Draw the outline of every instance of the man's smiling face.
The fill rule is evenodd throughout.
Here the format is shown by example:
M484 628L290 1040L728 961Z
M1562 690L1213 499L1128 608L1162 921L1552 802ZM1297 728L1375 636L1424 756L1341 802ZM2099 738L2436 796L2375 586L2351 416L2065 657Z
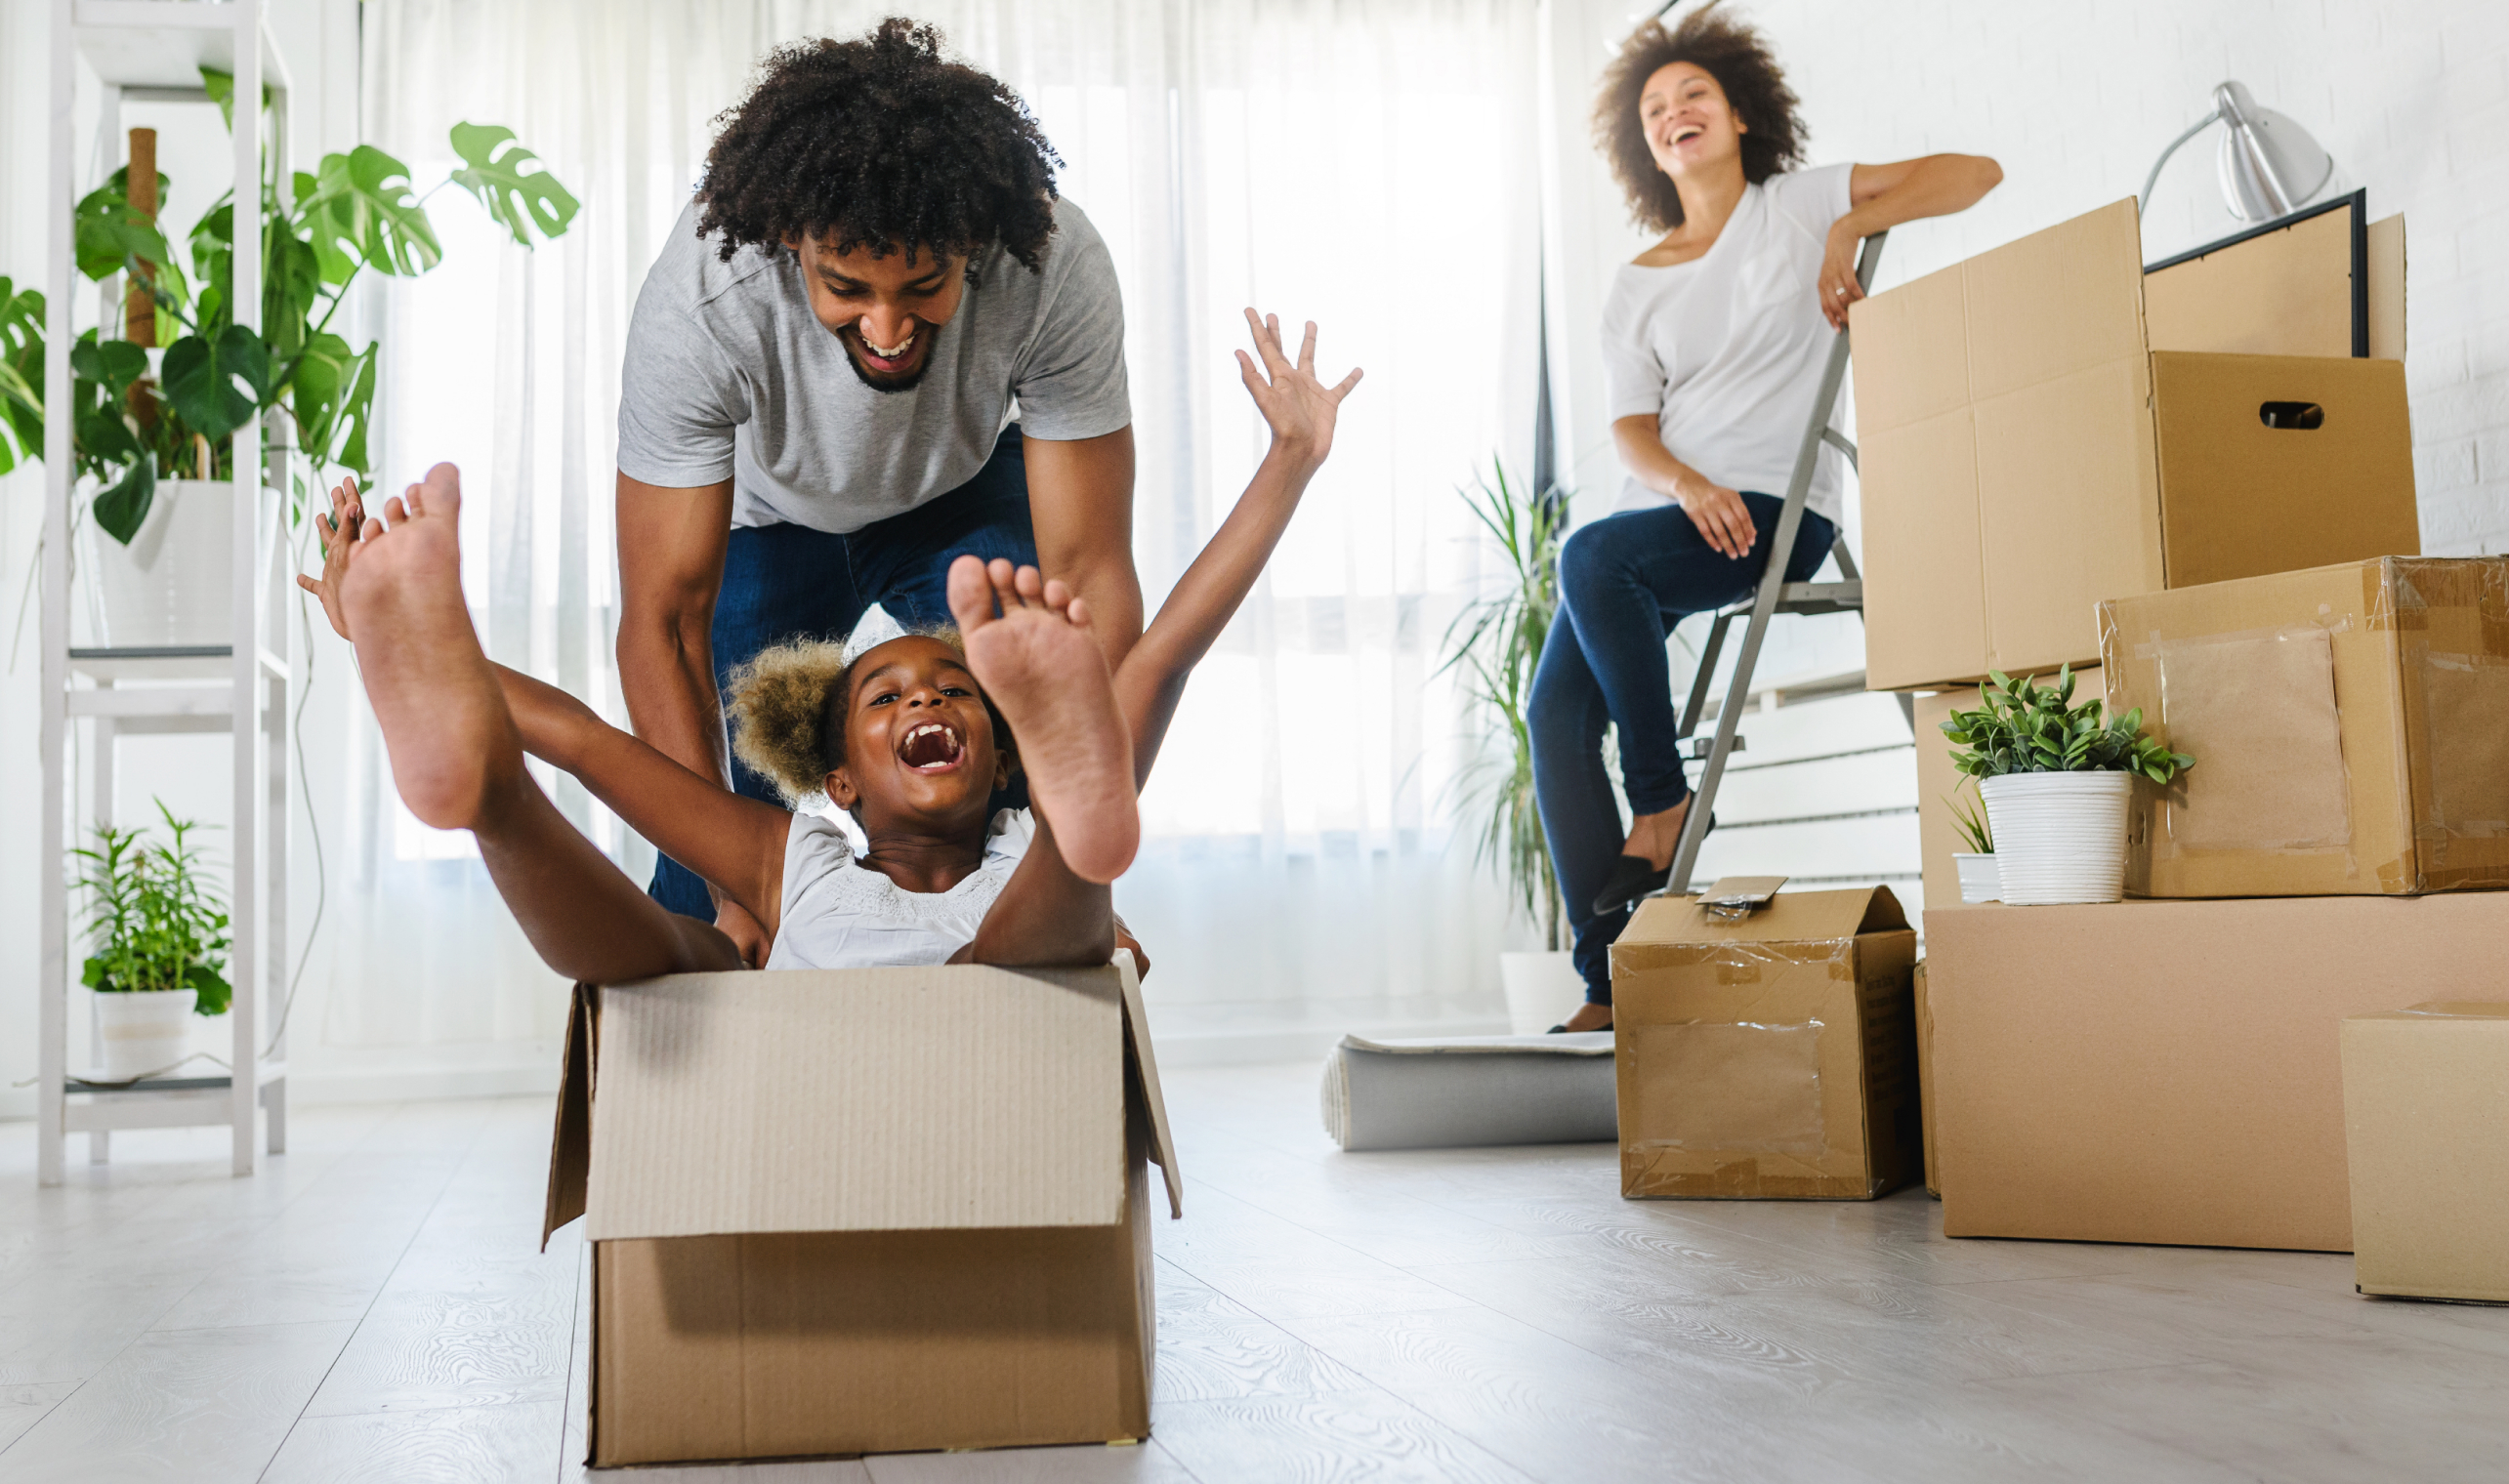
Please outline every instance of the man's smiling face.
M839 339L856 373L866 385L880 392L904 392L916 386L930 362L936 337L963 304L967 258L890 248L884 257L861 245L840 255L826 241L795 238L785 243L796 252L815 318Z

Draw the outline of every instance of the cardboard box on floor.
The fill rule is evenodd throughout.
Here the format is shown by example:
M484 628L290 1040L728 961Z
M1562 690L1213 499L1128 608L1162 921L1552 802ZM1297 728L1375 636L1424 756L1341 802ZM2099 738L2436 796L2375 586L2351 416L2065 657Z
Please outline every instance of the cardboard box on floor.
M1916 938L1887 887L1854 890L1782 892L1739 921L1722 921L1686 896L1645 900L1610 950L1616 1043L1617 1109L1624 1197L1873 1199L1917 1177L1922 1159L1910 983Z
M1946 1235L2338 1251L2354 1246L2339 1040L2342 1021L2429 997L2473 999L2499 993L2500 943L2509 942L2509 893L2467 893L2422 897L2155 901L2059 907L1978 906L1929 909L1925 916L1938 1181Z
M2360 1293L2509 1303L2509 1003L2436 1002L2345 1020L2340 1035L2358 1287Z
M2135 204L2127 199L1863 301L1853 309L1864 549L1867 684L1876 689L1939 688L2098 658L2093 607L2101 598L2419 550L2406 404L2401 361L2156 350L2147 323Z
M1146 1156L1163 1166L1170 1214L1181 1214L1181 1188L1128 955L1114 969L1018 972L978 967L686 975L576 992L552 1162L547 1230L582 1216L594 1254L589 1462L602 1466L1140 1439L1149 1432L1154 1315Z
M2509 887L2509 558L2387 558L2116 599L2100 605L2107 682L2114 706L2142 709L2152 732L2198 762L2166 791L2139 781L2129 822L2128 891L2155 897L2381 894Z
M1919 795L1920 850L1925 902L1949 906L1962 901L1954 853L1967 850L1953 815L1954 804L1985 814L1975 781L1958 772L1951 762L1952 745L1940 729L1952 712L1978 710L1979 690L1974 686L1916 695L1913 708L1913 726ZM2104 679L2100 666L2076 667L2076 702L2104 695ZM2052 674L2035 678L2052 680Z

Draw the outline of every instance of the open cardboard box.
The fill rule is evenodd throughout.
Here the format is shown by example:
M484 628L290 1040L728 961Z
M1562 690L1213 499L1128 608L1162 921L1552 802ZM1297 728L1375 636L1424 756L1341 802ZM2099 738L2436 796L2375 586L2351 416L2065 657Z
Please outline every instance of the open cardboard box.
M1148 1158L1162 1166L1170 1216L1181 1215L1181 1188L1131 958L1095 970L1010 970L974 967L687 975L575 991L552 1161L545 1230L583 1216L594 1256L589 1462L600 1466L1131 1440L1147 1436L1154 1345Z
M2093 606L2104 598L2420 550L2402 362L2342 356L2236 354L2163 347L2234 338L2237 317L2148 316L2135 204L2126 199L1861 302L1852 309L1863 515L1868 686L1878 689L1937 688L2097 659Z

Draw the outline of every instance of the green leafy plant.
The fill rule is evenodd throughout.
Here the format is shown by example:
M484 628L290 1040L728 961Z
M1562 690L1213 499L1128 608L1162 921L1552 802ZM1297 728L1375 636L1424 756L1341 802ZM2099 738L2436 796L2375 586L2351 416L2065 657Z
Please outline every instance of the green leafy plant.
M1546 844L1533 785L1529 718L1533 672L1558 608L1558 551L1566 532L1568 496L1558 488L1536 491L1512 483L1494 462L1491 474L1458 490L1473 515L1494 541L1505 562L1502 579L1493 592L1466 605L1446 630L1440 672L1460 671L1471 712L1500 737L1500 746L1484 752L1463 775L1463 803L1467 813L1477 814L1476 864L1495 867L1554 949L1569 946L1562 893Z
M196 1012L209 1016L229 1010L232 992L223 973L231 943L227 906L203 874L202 853L188 837L202 826L175 818L160 801L156 804L171 841L146 841L142 830L98 826L95 847L73 851L89 864L76 883L86 891L93 912L87 928L97 952L85 961L82 982L99 992L198 991Z
M98 282L119 271L146 278L155 309L153 344L167 348L154 362L142 345L86 331L71 350L73 445L78 473L100 486L91 510L102 529L127 544L150 510L159 477L232 478L230 435L255 417L283 407L319 478L334 471L371 474L368 430L377 384L378 343L356 349L330 328L354 281L366 269L400 278L425 274L442 259L425 202L447 185L461 186L524 248L565 232L580 203L508 129L463 123L451 129L451 144L463 167L422 196L402 162L369 144L323 157L314 172L294 172L286 199L267 181L257 203L264 263L260 333L233 321L231 280L237 211L231 190L202 216L181 255L130 197L126 169L79 201L74 217L78 270ZM0 278L0 472L41 453L43 299L31 290L12 297ZM232 122L232 76L203 67L203 85Z
M1946 798L1944 802L1950 810L1955 830L1971 853L1993 854L1994 850L1989 823L1980 801Z
M2076 680L2069 666L2061 669L2053 684L2040 684L2032 677L2017 681L1996 671L1981 690L1981 709L1951 713L1941 728L1953 745L1952 760L1959 771L1979 779L2018 773L2080 771L2122 771L2138 773L2164 787L2196 760L2170 750L2143 733L2143 715L2139 707L2121 717L2104 718L2106 705L2098 699L2071 706Z

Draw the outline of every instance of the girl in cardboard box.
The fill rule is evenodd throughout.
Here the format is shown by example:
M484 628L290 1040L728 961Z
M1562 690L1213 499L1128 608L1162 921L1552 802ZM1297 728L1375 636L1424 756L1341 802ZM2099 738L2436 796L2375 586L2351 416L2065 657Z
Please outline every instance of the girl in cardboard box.
M1854 263L1861 238L1907 221L1965 210L2001 180L1993 160L1945 154L1893 163L1799 168L1805 131L1795 98L1762 36L1711 5L1669 28L1652 20L1636 29L1604 75L1594 114L1594 132L1640 224L1665 235L1616 273L1603 314L1603 349L1614 447L1630 474L1613 514L1571 534L1560 556L1560 607L1538 663L1530 699L1532 762L1541 818L1574 928L1574 956L1590 999L1561 1029L1583 1032L1611 1025L1608 950L1637 899L1664 886L1691 808L1664 647L1681 619L1748 597L1766 568L1785 488L1833 337L1861 294ZM1842 485L1837 454L1823 446L1786 567L1787 581L1808 580L1835 542ZM1614 724L1632 820L1624 831L1601 752L1606 723Z
M1129 864L1138 843L1137 796L1192 670L1250 590L1330 445L1338 407L1361 373L1327 388L1314 373L1314 323L1294 362L1284 353L1276 320L1246 311L1260 360L1238 351L1243 381L1272 431L1271 448L1247 488L1119 667L1109 675L1083 601L1034 569L962 556L947 574L954 628L903 635L853 655L820 640L769 649L742 671L732 698L740 753L801 805L823 798L853 816L868 844L857 853L834 820L747 799L690 771L561 690L486 660L458 584L458 473L447 464L372 512L351 482L333 490L321 579L299 578L355 652L402 799L429 826L473 830L493 882L546 964L570 979L599 983L744 967L731 939L711 924L661 908L568 823L524 769L526 752L571 773L656 847L691 867L760 920L773 939L767 969L820 969L969 963L1028 967L1101 965L1119 943L1108 886ZM989 797L1017 771L1028 779L1032 807L988 817Z

